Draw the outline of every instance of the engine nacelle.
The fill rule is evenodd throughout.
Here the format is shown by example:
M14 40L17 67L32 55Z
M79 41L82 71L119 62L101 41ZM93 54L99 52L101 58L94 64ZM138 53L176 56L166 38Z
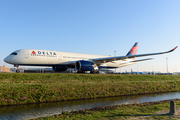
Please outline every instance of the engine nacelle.
M77 70L86 71L93 71L94 69L94 63L89 61L79 60L81 61L77 61L75 67Z
M61 65L59 66L54 66L52 67L54 71L60 72L61 71L65 71L69 68L65 65Z

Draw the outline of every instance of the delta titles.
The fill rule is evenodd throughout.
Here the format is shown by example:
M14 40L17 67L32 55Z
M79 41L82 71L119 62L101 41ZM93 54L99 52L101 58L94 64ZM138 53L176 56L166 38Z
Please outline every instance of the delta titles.
M40 51L32 51L31 54L31 56L39 56L52 57L57 57L57 54L54 52Z

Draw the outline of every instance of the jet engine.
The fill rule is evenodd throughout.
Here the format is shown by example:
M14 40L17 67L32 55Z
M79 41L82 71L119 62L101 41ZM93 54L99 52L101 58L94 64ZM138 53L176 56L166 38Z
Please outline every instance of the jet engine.
M75 65L75 68L79 71L94 71L94 69L95 67L93 62L81 60L79 61L77 61Z

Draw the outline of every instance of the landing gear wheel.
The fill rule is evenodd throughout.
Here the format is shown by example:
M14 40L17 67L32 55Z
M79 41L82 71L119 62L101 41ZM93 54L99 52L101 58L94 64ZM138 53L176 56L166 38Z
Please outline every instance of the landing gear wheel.
M101 72L97 71L96 73L99 74Z
M90 71L91 74L99 74L99 71Z
M20 73L20 70L18 69L17 68L16 73Z
M85 73L85 71L78 70L77 73Z

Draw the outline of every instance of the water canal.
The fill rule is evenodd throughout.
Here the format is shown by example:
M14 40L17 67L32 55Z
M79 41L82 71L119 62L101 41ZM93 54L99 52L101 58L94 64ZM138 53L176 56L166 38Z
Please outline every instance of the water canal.
M26 119L30 119L44 116L48 116L57 114L61 114L62 111L69 111L74 110L74 111L78 110L87 109L100 106L104 106L117 105L126 104L139 103L150 102L166 100L175 99L180 99L180 92L173 92L171 93L166 93L154 94L142 95L124 96L118 97L102 98L94 99L82 100L70 101L60 102L48 103L36 104L26 105L14 106L4 107L0 107L0 119L7 120L11 119L16 120Z

